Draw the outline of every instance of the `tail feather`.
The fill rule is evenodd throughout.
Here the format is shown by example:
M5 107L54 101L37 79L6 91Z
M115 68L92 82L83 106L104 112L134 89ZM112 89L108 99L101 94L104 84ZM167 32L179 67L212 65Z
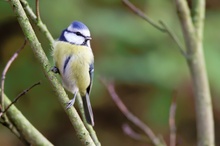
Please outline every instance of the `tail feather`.
M89 95L87 94L84 96L82 96L84 110L87 123L93 126L94 126L94 119L91 105Z

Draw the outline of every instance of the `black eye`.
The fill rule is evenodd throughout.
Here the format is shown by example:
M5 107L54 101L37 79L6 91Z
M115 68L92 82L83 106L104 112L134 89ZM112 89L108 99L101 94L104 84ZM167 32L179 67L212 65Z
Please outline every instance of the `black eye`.
M76 32L76 35L81 36L83 35L79 32Z

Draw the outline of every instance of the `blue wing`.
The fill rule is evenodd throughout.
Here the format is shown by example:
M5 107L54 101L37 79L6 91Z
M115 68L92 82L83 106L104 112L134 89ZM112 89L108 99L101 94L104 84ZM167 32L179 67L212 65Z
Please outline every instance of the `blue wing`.
M90 94L93 81L94 69L94 63L92 63L91 65L90 63L89 71L90 79L90 83L86 90L87 90L87 93Z

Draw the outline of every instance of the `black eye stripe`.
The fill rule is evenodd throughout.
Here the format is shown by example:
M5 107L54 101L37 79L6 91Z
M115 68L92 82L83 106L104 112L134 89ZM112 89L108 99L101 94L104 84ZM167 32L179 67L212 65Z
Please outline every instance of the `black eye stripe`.
M85 37L83 34L78 31L76 32L70 31L67 29L66 28L66 32L70 33L74 33L79 36Z

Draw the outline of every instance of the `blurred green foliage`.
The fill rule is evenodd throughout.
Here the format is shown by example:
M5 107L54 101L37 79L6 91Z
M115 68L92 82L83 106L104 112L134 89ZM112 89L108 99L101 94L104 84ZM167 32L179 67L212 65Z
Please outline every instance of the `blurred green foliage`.
M70 0L45 0L40 2L40 11L42 20L46 25L54 38L58 38L62 30L68 26L74 20L79 20L85 23L90 29L92 36L92 47L95 57L95 78L91 98L96 122L95 129L102 145L111 146L113 140L115 146L120 145L132 146L135 145L143 145L145 142L135 141L124 134L121 128L122 124L127 121L114 104L103 85L99 81L99 76L114 80L119 95L131 111L145 122L157 133L162 134L168 143L169 131L168 122L169 110L172 94L174 88L178 93L177 126L178 142L181 145L195 145L196 140L195 131L195 117L192 89L189 73L186 62L180 53L176 45L167 34L162 33L134 14L120 1L114 0L96 0L92 1ZM54 144L59 146L80 145L78 139L74 135L74 131L66 115L59 104L29 46L27 45L13 64L10 69L6 77L5 92L12 100L19 93L36 82L41 81L41 85L33 89L23 97L19 101L16 105L27 118ZM204 48L208 74L212 93L215 113L216 136L219 141L219 122L220 118L217 114L220 109L218 104L220 95L220 77L219 56L220 52L219 45L220 33L218 29L220 25L220 3L216 0L210 0L207 4L207 10L205 22L204 37ZM13 53L23 44L24 38L11 8L6 1L0 1L0 67L1 71ZM153 0L142 1L132 1L148 15L156 21L161 20L165 22L180 39L184 43L179 22L175 10L175 6L171 1ZM0 126L0 145L22 145L19 141L2 126ZM52 59L50 54L51 49L44 35L33 25L36 33L39 38L46 53L52 63ZM35 9L35 1L29 0L30 5Z

